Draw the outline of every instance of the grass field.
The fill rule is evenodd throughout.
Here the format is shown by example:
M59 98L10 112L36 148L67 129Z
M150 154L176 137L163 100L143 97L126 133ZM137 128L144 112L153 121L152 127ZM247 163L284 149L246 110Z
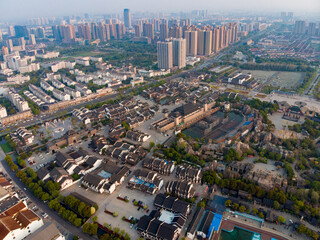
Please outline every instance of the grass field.
M1 147L5 153L7 153L13 151L13 149L6 143L2 143L4 144L0 144Z

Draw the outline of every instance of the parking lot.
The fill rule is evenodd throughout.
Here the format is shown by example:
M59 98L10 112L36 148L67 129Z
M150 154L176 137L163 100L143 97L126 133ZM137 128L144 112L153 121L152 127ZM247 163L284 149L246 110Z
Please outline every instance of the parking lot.
M150 127L152 123L161 119L165 117L164 116L163 109L168 109L169 113L174 109L182 105L184 103L182 102L179 104L175 104L167 105L163 106L159 105L159 110L155 115L153 118L144 122L139 126L134 129L136 129L141 131L147 134L151 135L151 138L142 145L145 147L149 147L149 142L154 142L156 145L160 143L161 144L165 142L170 136L172 136L173 132L172 130L165 133L161 133L156 131L157 130L150 129ZM152 101L144 98L140 96L135 96L136 99L141 101L142 102L146 102L150 105L156 104Z

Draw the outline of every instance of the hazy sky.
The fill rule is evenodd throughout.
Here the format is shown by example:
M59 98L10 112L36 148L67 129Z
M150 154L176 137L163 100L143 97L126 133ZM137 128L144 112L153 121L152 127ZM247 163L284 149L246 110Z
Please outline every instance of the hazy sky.
M46 16L56 16L88 13L91 14L99 14L121 12L123 8L130 8L132 12L135 11L165 12L176 11L182 11L196 9L207 9L210 11L229 10L233 11L238 10L278 12L281 11L308 12L320 12L320 0L0 0L0 19L2 20L19 19L31 17Z

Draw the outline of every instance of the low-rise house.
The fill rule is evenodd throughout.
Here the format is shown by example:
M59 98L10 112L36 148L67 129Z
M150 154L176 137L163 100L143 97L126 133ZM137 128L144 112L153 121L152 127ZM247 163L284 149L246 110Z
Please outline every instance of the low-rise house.
M64 92L70 95L74 98L78 98L82 96L81 95L80 91L78 91L69 87L65 86L64 88Z
M54 79L51 80L53 86L56 88L61 89L59 88L64 88L65 86L63 83L58 80Z
M170 194L174 195L178 197L187 199L192 198L195 194L195 190L193 186L193 183L186 181L172 181L168 182L165 188L165 191Z
M154 194L159 191L162 187L164 183L163 179L156 173L145 169L138 169L134 171L133 175L130 179L128 183L128 188L135 189L151 194Z
M24 240L42 240L46 239L51 240L65 240L64 234L63 236L58 229L55 225L55 224L51 222L47 222L47 223L30 235L25 238Z
M108 161L100 167L94 171L85 175L85 176L82 181L82 184L92 190L96 192L103 193L105 192L110 194L113 193L117 186L121 185L128 174L129 172L129 168L125 166L120 166L115 163L112 161Z
M70 101L71 99L70 95L57 89L54 89L52 92L54 97L61 101Z
M11 137L14 142L16 142L18 146L23 146L27 145L32 144L34 140L34 136L33 136L32 132L23 127L19 127L15 132L16 133L11 134Z
M87 86L77 83L76 82L75 87L76 90L81 92L81 94L85 96L91 94L92 92L91 90L87 88Z
M103 136L98 135L98 136L93 137L91 142L90 144L93 149L101 155L105 153L106 150L109 146L109 141Z
M209 210L205 210L202 208L198 208L187 230L187 237L190 239L212 239L218 235L219 233L223 215L215 213Z
M158 194L157 194L154 200L154 206L159 209L164 209L171 212L175 213L179 213L187 217L190 212L190 205L189 203L174 197L160 193Z
M12 205L5 211L0 214L0 238L4 240L21 240L34 232L38 229L43 225L43 220L35 214L32 210L28 209L24 202L21 201Z
M70 176L66 170L60 167L55 167L50 173L50 178L55 182L59 183L61 190L65 189L69 187L73 184L73 180Z
M202 172L200 168L190 166L185 164L186 165L181 165L177 167L176 171L176 175L178 179L189 181L195 183L200 183L202 178Z
M76 84L76 82L65 76L63 76L62 78L63 84L64 82L67 86L71 86Z
M46 91L53 91L54 89L55 88L46 81L42 80L40 82L40 86Z
M186 219L180 214L176 214L169 212L165 210L159 211L153 210L148 217L147 215L141 217L138 223L137 228L138 233L144 238L148 239L161 240L173 240L178 239L180 233L182 228L186 221Z
M114 145L108 148L105 152L108 155L122 162L123 163L127 163L131 165L135 165L140 160L145 157L146 153L146 152L141 146L137 147L134 145L125 142L119 141L117 141Z
M143 161L143 167L144 167L157 172L163 175L170 175L174 170L175 166L174 162L162 159L156 158L148 158Z
M126 138L127 138L133 141L140 142L146 142L149 138L150 140L151 136L147 134L145 134L139 131L135 130L129 130L126 134Z

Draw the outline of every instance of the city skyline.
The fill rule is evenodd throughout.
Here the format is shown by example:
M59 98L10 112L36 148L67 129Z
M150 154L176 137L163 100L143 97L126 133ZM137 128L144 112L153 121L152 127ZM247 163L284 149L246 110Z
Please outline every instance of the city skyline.
M144 0L139 0L134 2L126 1L122 1L115 4L111 4L105 1L99 0L95 0L94 3L82 0L78 1L72 0L65 1L59 0L53 2L45 1L35 0L31 0L27 2L20 0L16 0L12 1L0 1L0 20L3 21L27 18L35 16L53 16L74 15L78 15L86 13L93 15L116 13L122 14L124 8L128 8L133 12L171 12L190 11L196 9L207 10L210 12L226 11L231 12L269 12L278 13L282 11L293 11L297 13L301 13L305 12L316 13L320 11L320 2L316 0L297 1L293 2L288 0L282 0L278 1L274 0L268 1L263 1L245 0L240 2L233 0L228 0L221 3L215 0L216 1L203 0L195 2L190 0L184 1L183 4L178 1L172 2L167 0L150 4L151 3Z

